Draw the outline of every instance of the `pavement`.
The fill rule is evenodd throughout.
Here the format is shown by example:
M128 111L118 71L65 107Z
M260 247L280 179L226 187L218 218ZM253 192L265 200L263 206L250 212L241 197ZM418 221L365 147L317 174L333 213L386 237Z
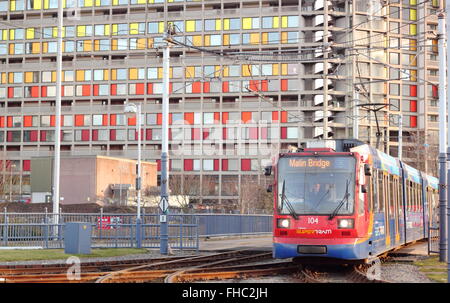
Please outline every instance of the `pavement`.
M202 251L231 250L229 249L250 249L266 251L272 251L272 235L264 235L258 236L252 235L254 236L241 236L233 237L217 238L213 237L209 238L204 238L200 239L199 244L199 250Z
M428 242L426 241L419 241L413 244L410 244L400 249L395 251L396 254L407 254L424 256L428 256Z

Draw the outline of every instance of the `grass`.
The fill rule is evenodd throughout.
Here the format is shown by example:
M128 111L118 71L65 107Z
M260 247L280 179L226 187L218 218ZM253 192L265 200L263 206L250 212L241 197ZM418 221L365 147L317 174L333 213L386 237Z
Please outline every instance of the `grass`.
M25 250L0 250L0 262L17 261L42 260L61 259L66 259L71 256L76 256L81 258L104 257L125 256L123 255L140 254L148 252L146 249L120 248L108 248L106 249L92 249L91 254L83 255L85 254L79 254L73 255L69 254L65 254L63 249L47 249Z
M414 262L414 265L418 266L420 271L422 272L431 280L442 283L446 283L447 281L447 264L444 262L439 262L439 258L438 256L434 256L426 259Z

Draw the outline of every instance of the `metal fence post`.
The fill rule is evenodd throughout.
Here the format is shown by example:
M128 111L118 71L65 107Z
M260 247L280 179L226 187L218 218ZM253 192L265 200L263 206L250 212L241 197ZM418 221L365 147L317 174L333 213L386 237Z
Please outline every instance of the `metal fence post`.
M195 216L195 221L194 221L196 224L196 251L198 254L199 250L199 228L200 222L199 224L200 219L199 221L199 216Z
M99 228L100 230L99 232L100 244L102 239L103 221L103 208L100 208L100 223Z
M136 218L136 242L137 248L141 248L142 243L141 242L141 218L137 217Z
M8 223L7 210L5 206L4 211L4 225L3 232L4 246L7 246L8 244Z
M180 250L183 250L183 219L184 219L182 214L178 215L180 216L180 231L179 229L180 233Z

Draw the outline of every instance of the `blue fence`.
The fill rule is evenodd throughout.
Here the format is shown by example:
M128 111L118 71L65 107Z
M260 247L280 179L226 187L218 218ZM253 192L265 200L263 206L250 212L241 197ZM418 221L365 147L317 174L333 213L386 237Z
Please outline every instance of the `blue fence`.
M18 248L23 247L64 248L64 224L68 222L84 222L92 224L92 248L131 248L135 247L154 248L159 248L160 242L160 229L159 214L142 214L140 224L136 223L136 214L77 214L71 213L55 215L48 213L9 213L5 212L0 215L0 247ZM168 216L169 230L169 246L173 249L180 249L199 250L199 237L214 236L261 234L270 233L272 229L272 216L266 215L200 214L174 214Z

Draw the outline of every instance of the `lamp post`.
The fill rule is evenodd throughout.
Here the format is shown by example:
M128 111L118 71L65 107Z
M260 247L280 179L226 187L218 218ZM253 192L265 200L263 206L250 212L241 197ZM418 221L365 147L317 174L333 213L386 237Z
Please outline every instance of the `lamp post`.
M126 103L124 111L127 117L130 118L136 116L136 125L138 140L138 157L136 169L136 186L135 186L137 193L137 209L136 228L137 248L141 248L141 104L137 105L133 103Z

